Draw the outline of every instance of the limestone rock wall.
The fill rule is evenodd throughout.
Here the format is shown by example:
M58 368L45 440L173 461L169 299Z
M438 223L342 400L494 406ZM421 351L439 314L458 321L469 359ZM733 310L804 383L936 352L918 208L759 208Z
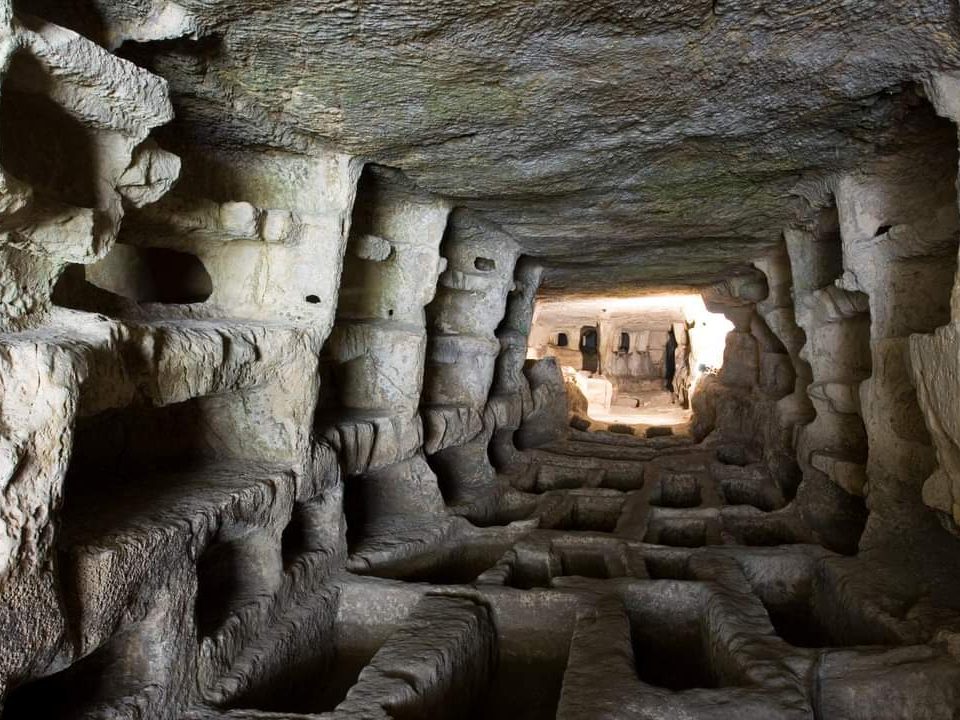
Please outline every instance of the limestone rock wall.
M7 288L1 302L0 460L4 468L0 554L0 697L11 717L19 714L180 718L187 705L247 702L286 683L304 693L290 662L321 671L336 660L329 638L338 606L337 589L325 580L343 567L357 537L391 531L392 518L485 512L496 499L496 480L486 452L496 435L505 445L536 405L522 370L540 270L498 229L409 184L400 174L335 152L244 149L148 137L173 116L164 81L70 31L8 10L2 15L3 109L0 125L4 243L0 255ZM486 614L450 604L452 649ZM181 32L187 19L170 6L156 11ZM362 705L363 684L348 700Z
M955 279L949 294L949 306L945 305L943 287L949 283L945 278L941 283L934 315L927 318L927 327L909 337L909 356L897 362L908 368L930 438L936 450L936 464L927 456L923 465L915 469L914 483L922 482L922 499L927 506L935 509L944 525L955 534L960 534L960 467L957 462L957 414L950 399L956 393L957 324L960 313L960 287ZM954 75L938 72L928 79L926 90L938 113L956 123L960 121L960 80ZM944 187L938 215L926 214L918 219L925 235L931 229L933 238L942 237L955 221L954 209L956 201L951 187ZM945 271L953 265L948 261L943 261ZM950 243L945 243L945 252L950 251ZM918 232L913 228L907 228L908 232Z
M920 501L922 484L934 470L934 451L911 375L910 334L927 333L948 322L960 232L956 198L956 158L949 142L939 157L936 147L881 164L858 176L841 178L835 191L843 245L844 275L836 285L848 291L861 292L868 298L870 317L870 377L860 384L860 402L868 446L866 482L862 490L871 513L865 545L883 541L884 536L918 524L928 513Z
M554 166L513 156L491 171L510 143L474 132L462 109L476 105L484 126L505 137L530 94L489 82L485 68L503 63L501 49L462 69L489 9L471 10L440 83L399 62L413 80L440 95L418 144L403 136L424 119L385 84L352 97L336 62L325 68L321 55L363 49L348 65L370 61L370 37L355 45L355 25L367 28L391 70L398 50L461 26L462 16L439 7L436 28L411 30L402 8L156 0L0 3L0 706L4 718L239 718L332 712L334 717L462 717L490 687L488 716L505 717L503 697L536 698L544 716L579 717L626 693L660 698L657 712L727 712L729 698L748 698L760 718L789 706L789 717L850 716L850 672L865 693L880 694L873 669L920 668L932 707L954 711L958 623L952 608L929 598L953 592L960 490L958 222L955 129L936 125L894 143L887 128L876 147L847 149L841 169L794 186L801 212L779 240L768 224L781 216L797 166L754 169L733 125L720 132L702 108L680 134L690 161L714 156L689 140L711 127L750 178L777 179L734 213L747 188L734 172L706 202L689 194L718 185L699 171L647 163L661 184L592 194L583 188L600 177L594 145L621 132L599 126ZM723 369L696 384L694 438L582 432L569 423L587 405L558 368L581 353L556 347L527 360L541 286L569 287L585 263L593 289L609 274L701 287L707 307L730 318ZM600 330L600 369L626 392L662 375L666 327L592 318ZM844 77L844 132L917 112L918 96L881 97L886 80L864 58ZM731 679L751 686L661 693L648 649L674 647L704 662L702 684ZM794 612L814 616L848 645L913 644L889 650L786 647ZM644 262L626 263L616 248L641 246L632 220L616 227L615 204L649 197ZM717 3L654 28L738 27L738 14ZM960 120L957 78L938 74L925 91L942 115ZM833 155L836 143L810 131L776 134L784 147L810 141L809 159ZM678 394L685 397L696 340L678 323ZM928 2L917 31L929 53L948 15ZM664 227L700 243L702 268L662 239ZM608 239L576 258L574 243L600 220ZM525 41L539 36L528 10L505 4ZM640 184L630 129L618 178ZM563 24L587 22L569 7L543 12ZM576 348L581 324L548 326ZM555 148L539 127L520 144ZM251 27L268 20L272 32L257 45ZM312 43L275 43L315 31ZM636 49L616 43L616 57L634 58ZM919 701L906 692L891 713Z
M336 323L326 345L316 429L339 454L343 473L356 485L354 501L365 506L372 520L388 514L416 511L441 512L444 508L435 477L422 456L423 426L419 412L427 339L424 307L433 299L437 278L447 262L439 254L450 208L443 202L391 182L389 172L378 176L369 170L363 176L354 209L337 302Z
M791 306L787 303L789 280L782 259L757 262L765 271L756 270L730 279L705 290L704 300L709 310L723 313L735 326L727 336L722 369L702 378L692 399L695 436L723 443L733 442L745 445L752 456L751 462L761 461L781 493L788 499L795 497L800 475L795 458L792 431L793 418L791 400L800 382L787 343L797 352Z
M105 629L95 625L84 632L74 623L61 584L62 515L76 418L151 398L159 404L177 401L184 390L184 379L168 370L177 360L153 342L162 329L128 327L119 322L76 314L54 306L50 298L60 274L72 263L91 263L111 250L124 212L124 196L145 193L177 176L176 158L160 156L144 144L151 129L168 121L172 115L165 82L117 58L74 33L27 16L14 15L7 4L0 5L0 47L4 104L0 152L3 229L0 263L5 280L0 306L0 324L5 338L2 364L5 378L0 402L3 430L3 530L0 541L0 625L12 640L0 657L0 689L51 667L63 667L87 653ZM156 175L146 172L154 159L158 167ZM195 338L201 346L212 339L200 336Z
M765 275L766 290L743 275L705 292L707 303L723 308L737 329L728 336L724 368L695 403L701 435L717 428L720 437L757 438L767 464L795 477L796 501L791 508L820 542L845 553L897 545L910 533L928 534L931 515L922 502L950 514L950 444L944 431L945 401L951 391L943 372L950 325L926 335L949 319L958 240L955 138L941 128L907 144L900 154L873 163L856 174L835 177L803 191L810 205L804 223L784 231L784 247L754 264ZM744 402L749 392L768 396ZM935 467L934 445L941 460Z
M622 319L603 320L599 318L595 320L599 339L599 372L613 383L616 390L626 393L662 389L664 385L665 353L669 330L676 324L680 330L680 339L686 344L686 322L679 311L676 319L669 318L666 326L643 327L641 318L633 321ZM583 357L579 348L581 328L543 323L538 325L531 339L531 350L541 357L556 357L561 365L580 370L583 365ZM561 333L567 337L567 346L557 345L557 338ZM622 335L626 335L627 342L624 346Z

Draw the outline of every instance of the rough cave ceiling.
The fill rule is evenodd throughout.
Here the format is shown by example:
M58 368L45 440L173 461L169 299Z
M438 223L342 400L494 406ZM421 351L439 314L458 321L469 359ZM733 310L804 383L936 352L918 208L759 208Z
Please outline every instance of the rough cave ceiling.
M20 0L18 8L74 28L169 79L178 117L164 141L275 147L307 152L318 145L333 145L372 162L399 168L418 185L477 210L515 237L525 252L548 259L547 292L637 292L637 285L662 288L703 283L763 253L797 215L799 182L828 188L831 178L911 143L953 130L922 101L922 81L931 70L960 67L956 4L948 0L900 2L785 0L699 0L641 3L617 0L421 2L388 0L298 1L114 0Z

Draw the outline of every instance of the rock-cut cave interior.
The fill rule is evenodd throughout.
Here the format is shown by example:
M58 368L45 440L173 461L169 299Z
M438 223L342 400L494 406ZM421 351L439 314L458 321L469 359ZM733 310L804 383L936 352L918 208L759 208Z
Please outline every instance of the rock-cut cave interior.
M947 0L0 0L0 720L957 720L960 716L960 321L958 161L960 110L960 3Z

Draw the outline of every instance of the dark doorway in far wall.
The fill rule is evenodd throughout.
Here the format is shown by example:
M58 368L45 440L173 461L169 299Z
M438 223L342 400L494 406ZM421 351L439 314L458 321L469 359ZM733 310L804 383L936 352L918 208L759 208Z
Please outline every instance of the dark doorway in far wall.
M673 384L676 373L676 351L678 346L678 342L673 328L668 329L668 337L665 349L664 359L665 379L664 385L666 390L673 391Z
M598 331L595 326L582 326L580 336L580 349L582 356L582 369L589 372L595 373L599 372L599 340Z

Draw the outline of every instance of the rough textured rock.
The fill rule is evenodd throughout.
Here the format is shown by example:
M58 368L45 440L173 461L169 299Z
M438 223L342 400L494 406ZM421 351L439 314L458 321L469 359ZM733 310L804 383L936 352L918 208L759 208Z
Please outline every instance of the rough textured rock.
M461 199L519 240L525 251L551 259L550 286L567 289L607 287L611 268L622 278L621 293L638 280L684 285L695 270L700 282L775 245L794 208L790 193L799 178L855 168L879 153L893 153L902 141L902 126L924 128L932 121L911 90L930 71L959 65L951 2L941 0L878 9L868 1L798 8L785 2L658 2L641 7L619 0L585 8L579 3L447 3L441 9L421 3L253 3L237 0L222 3L90 0L87 12L52 0L36 0L31 10L117 48L170 80L178 111L178 134L200 142L309 152L325 142L403 169L425 189Z
M960 116L960 40L954 3L663 1L425 3L228 0L0 0L0 714L4 718L145 720L431 718L819 718L952 718L960 715L960 316L957 127ZM685 421L633 425L593 420L590 408L652 413L639 396L656 388ZM687 302L727 318L713 329ZM658 304L667 290L682 292L681 306Z

